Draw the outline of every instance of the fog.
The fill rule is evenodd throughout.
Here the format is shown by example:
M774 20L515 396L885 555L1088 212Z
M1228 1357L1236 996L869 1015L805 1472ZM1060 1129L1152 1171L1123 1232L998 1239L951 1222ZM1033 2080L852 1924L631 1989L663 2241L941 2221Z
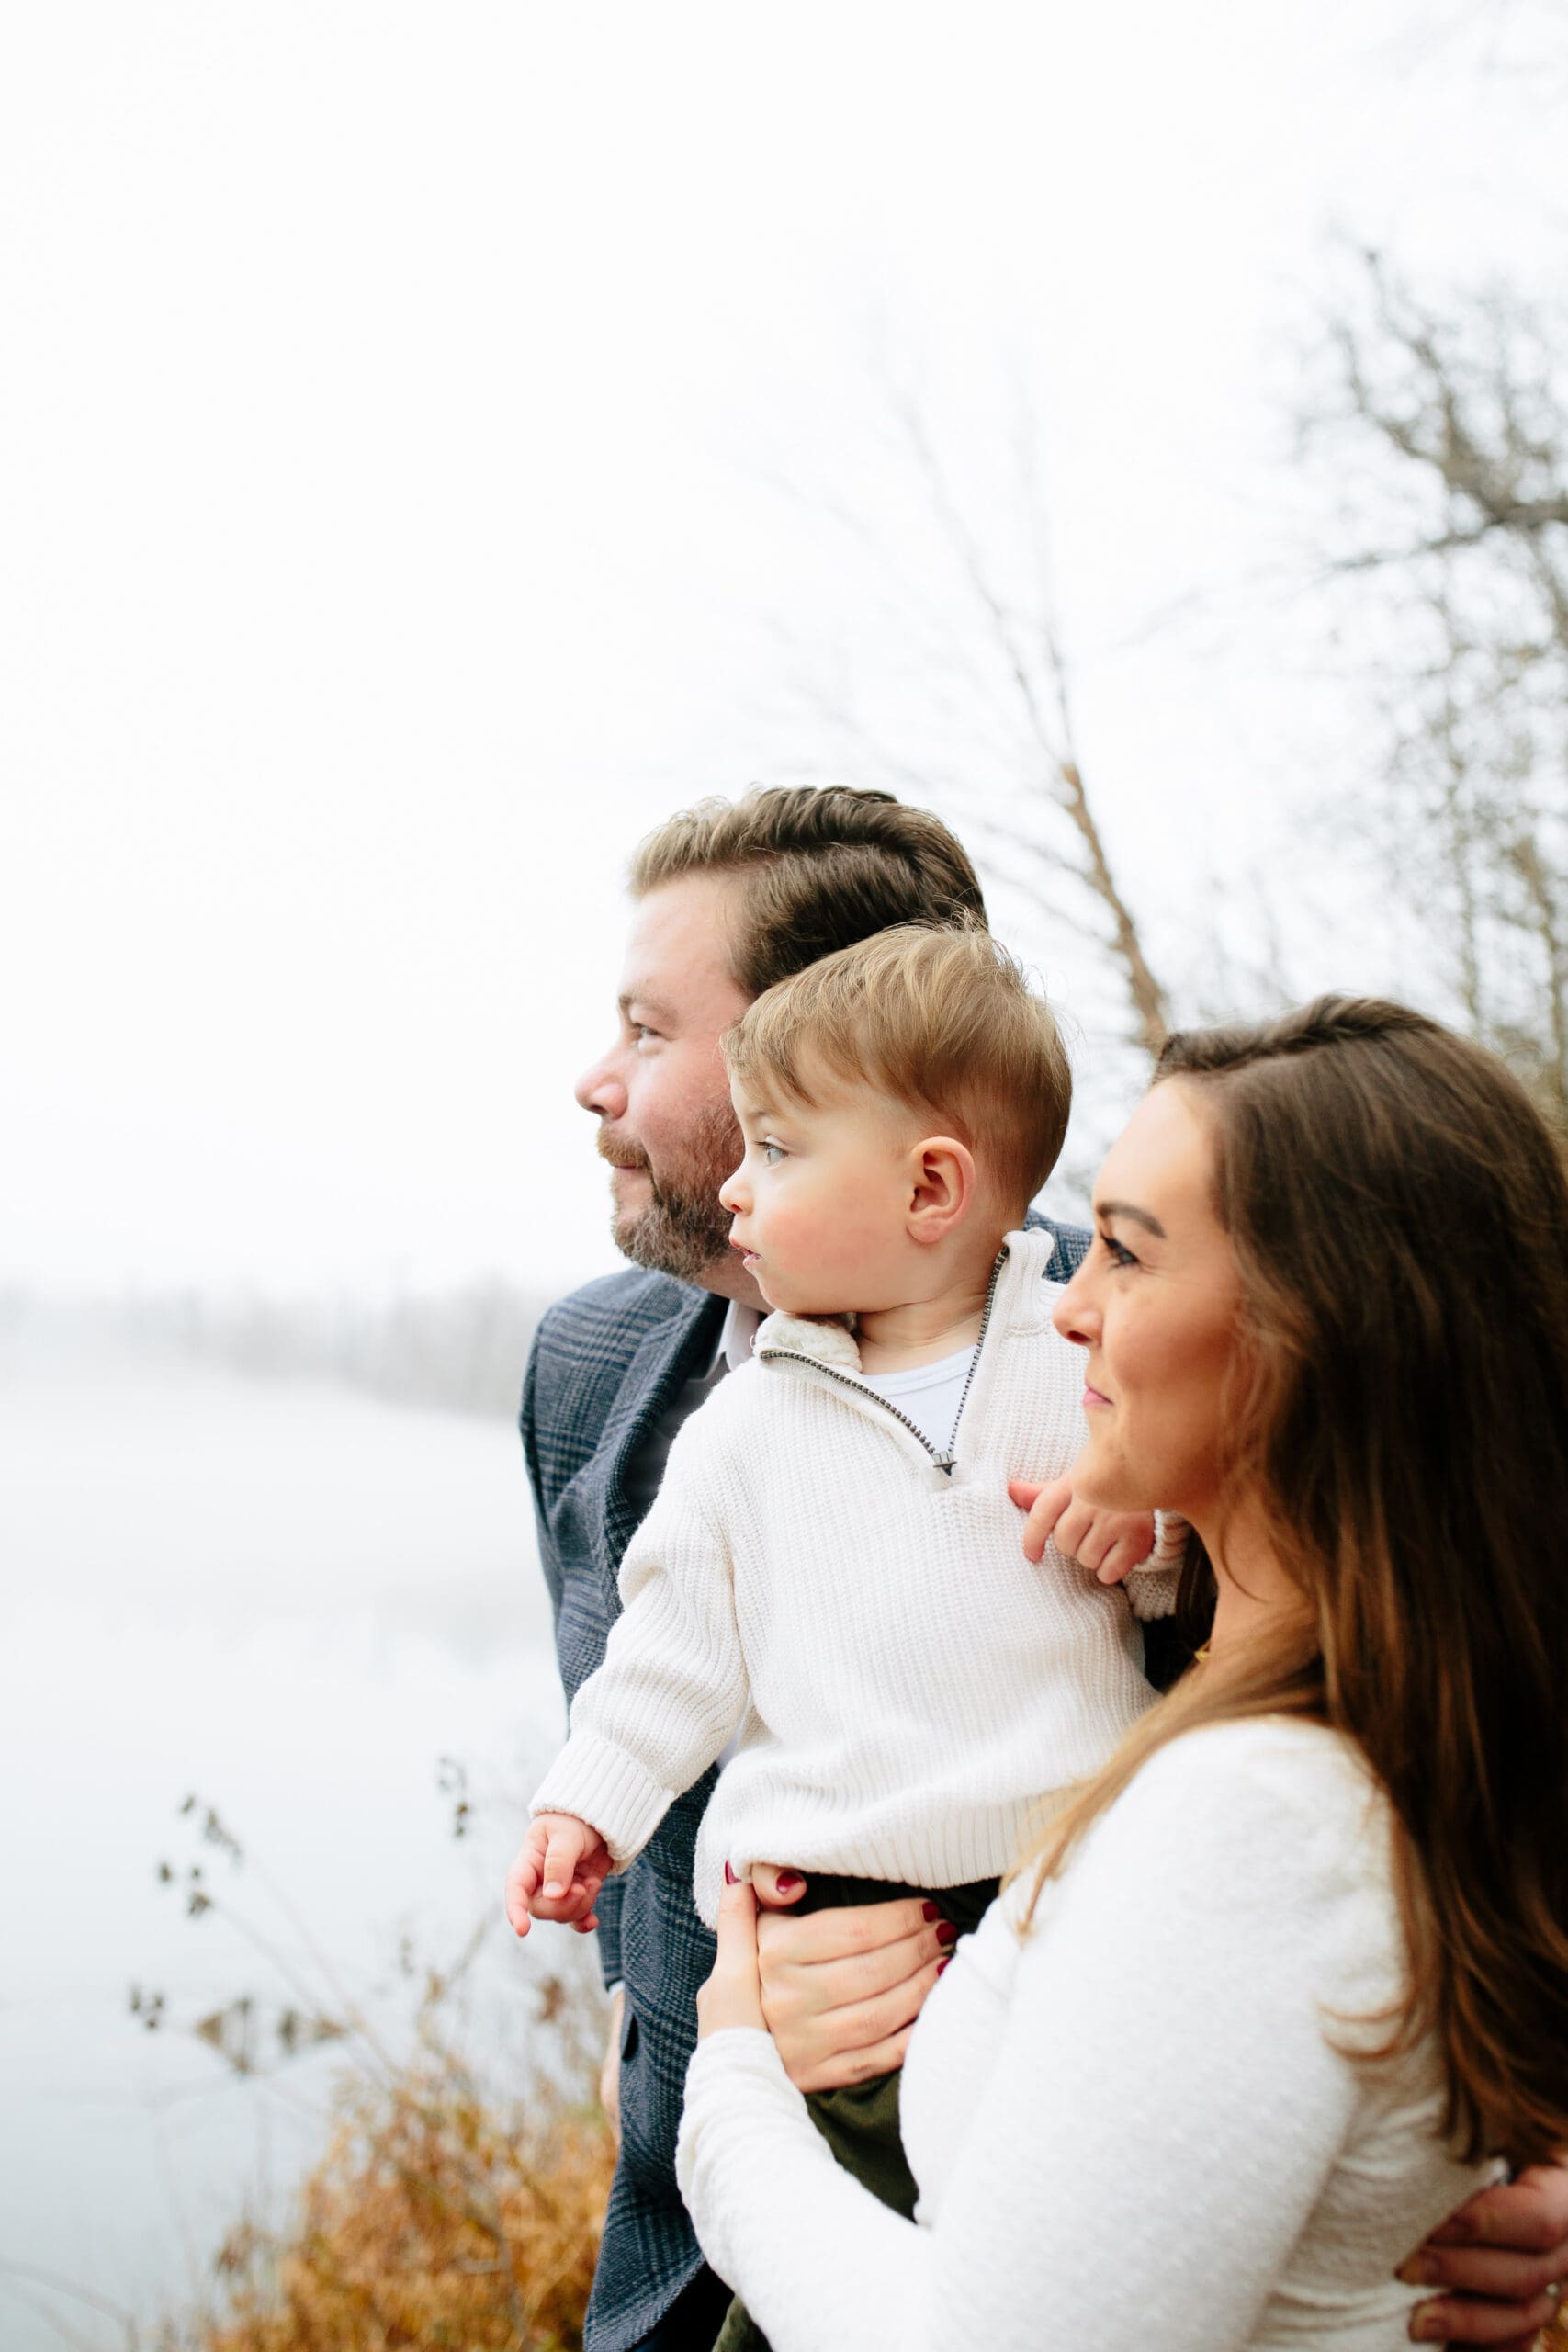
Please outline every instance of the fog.
M874 386L876 353L931 387L959 475L983 496L1020 372L1040 425L1060 609L1077 668L1078 722L1119 870L1168 961L1260 856L1307 882L1296 811L1357 774L1356 713L1301 591L1311 505L1292 422L1338 230L1416 268L1554 287L1566 195L1541 6L1438 10L1391 0L1077 11L1003 4L947 15L873 4L792 10L788 27L704 0L653 13L382 6L62 0L10 15L0 56L0 265L11 357L0 385L6 695L0 699L0 983L13 1012L0 1057L0 1275L79 1291L186 1281L384 1291L497 1272L547 1292L611 1263L599 1176L570 1087L605 1032L626 852L647 827L699 793L818 767L829 752L800 677L874 673L890 660L884 553L900 562L908 526ZM1320 937L1343 895L1331 876L1306 917L1314 985L1365 962L1359 923ZM1085 951L1039 934L1022 941L1072 1012ZM834 502L865 498L870 549L831 519Z
M0 1876L8 1891L0 1983L1 2337L12 2352L59 2342L28 2290L93 2345L124 2346L124 2332L84 2291L148 2321L209 2293L216 2246L246 2211L276 2219L323 2138L323 2111L344 2053L335 2044L284 2060L273 2031L283 2007L337 2013L349 1999L400 2040L424 1964L448 1966L482 1916L499 1923L472 1986L471 2045L481 2077L499 2094L520 2087L530 2045L529 1973L582 1960L565 1932L517 1948L499 1922L499 1888L530 1783L563 1719L513 1433L506 1423L370 1403L326 1385L249 1378L23 1323L0 1344L0 1547L9 1584L0 1685L0 1766L11 1793L0 1829ZM256 2002L261 2073L242 2080L193 2029L247 1994ZM243 1849L239 1867L179 1808L195 1792ZM443 1758L461 1768L472 1812L464 1839L453 1837L456 1788L437 1786ZM130 2014L131 1989L164 2004L154 2032ZM193 1864L216 1907L188 1915ZM271 1953L258 1953L236 1921L260 1931ZM397 1965L405 1938L417 1960L412 1976Z

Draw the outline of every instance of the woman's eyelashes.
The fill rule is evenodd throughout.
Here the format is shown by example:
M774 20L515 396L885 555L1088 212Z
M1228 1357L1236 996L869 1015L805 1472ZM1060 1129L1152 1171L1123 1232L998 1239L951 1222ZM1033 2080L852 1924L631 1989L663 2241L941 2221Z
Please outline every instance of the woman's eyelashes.
M1101 1229L1098 1237L1117 1269L1137 1265L1139 1261L1135 1254L1111 1235Z

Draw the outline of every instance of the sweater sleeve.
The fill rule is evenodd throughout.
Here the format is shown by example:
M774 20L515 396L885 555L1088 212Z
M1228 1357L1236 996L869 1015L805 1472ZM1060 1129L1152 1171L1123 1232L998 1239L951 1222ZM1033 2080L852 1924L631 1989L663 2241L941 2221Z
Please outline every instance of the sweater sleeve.
M1352 2064L1327 2040L1322 2008L1367 1987L1344 1953L1369 1943L1365 1872L1342 1762L1325 1810L1321 1758L1292 1751L1299 1780L1258 1763L1254 1724L1188 1736L1151 1760L1047 1894L1019 1957L1003 2038L983 2089L951 2093L957 2144L934 2225L916 2226L889 2212L837 2167L764 2033L728 2031L700 2045L691 2068L678 2170L707 2259L734 2286L777 2352L861 2352L869 2342L929 2352L960 2342L1000 2352L1232 2352L1247 2344L1345 2141L1359 2094ZM966 1951L934 2001L963 1997ZM1370 1947L1387 1957L1387 1921L1374 1905Z
M706 1407L678 1432L658 1498L625 1555L620 1576L623 1611L611 1629L603 1663L581 1686L572 1702L568 1742L533 1798L530 1812L561 1812L589 1822L603 1837L617 1867L631 1861L651 1838L668 1807L715 1760L739 1724L747 1702L748 1680L735 1617L730 1550L711 1505L709 1455L698 1428Z

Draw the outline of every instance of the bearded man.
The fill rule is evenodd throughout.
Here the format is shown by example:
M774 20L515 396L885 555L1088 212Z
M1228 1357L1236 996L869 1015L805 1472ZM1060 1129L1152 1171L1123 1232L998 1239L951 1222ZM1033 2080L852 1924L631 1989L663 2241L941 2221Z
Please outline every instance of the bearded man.
M612 1170L615 1241L637 1269L590 1283L549 1310L536 1335L524 1389L521 1428L567 1699L599 1664L619 1604L616 1577L626 1544L656 1494L675 1430L725 1374L745 1360L764 1304L734 1252L718 1189L743 1156L718 1040L768 985L893 923L986 917L972 863L942 821L884 793L834 787L761 790L679 814L642 843L630 872L633 915L612 1044L576 1090ZM695 2040L695 1995L711 1969L715 1944L691 1902L694 1838L716 1771L675 1801L638 1860L602 1887L596 1922L614 2020L604 2089L621 2143L587 2323L587 2352L708 2352L724 2319L731 2290L705 2267L674 2182L674 2151L686 2064ZM897 1901L795 1918L785 1907L761 1923L765 2010L782 2057L801 2089L828 2089L895 2068L944 1951L919 1902ZM1546 2284L1568 2272L1568 2173L1543 2171L1473 2201L1458 2241L1420 2250L1433 2284L1473 2287L1477 2298L1432 2305L1432 2333L1458 2344L1529 2340ZM1089 1246L1086 1231L1058 1225L1055 1270L1065 1281ZM1162 1683L1182 1660L1169 1636L1150 1626L1149 1673Z

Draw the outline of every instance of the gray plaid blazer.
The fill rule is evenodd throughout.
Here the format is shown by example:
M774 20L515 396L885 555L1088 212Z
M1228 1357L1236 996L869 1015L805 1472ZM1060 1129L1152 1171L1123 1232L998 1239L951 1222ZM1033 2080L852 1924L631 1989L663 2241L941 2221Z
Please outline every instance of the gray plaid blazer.
M726 1310L723 1299L663 1275L626 1271L590 1283L548 1310L535 1338L523 1392L520 1430L538 1523L540 1555L554 1609L558 1660L568 1700L602 1659L610 1625L619 1611L618 1569L637 1520L624 1486L627 1465L651 1425L685 1383L711 1360ZM673 1805L636 1864L604 1885L597 1907L604 1981L626 1986L621 2052L621 2143L586 2325L587 2352L626 2352L649 2332L701 2267L703 2258L674 2182L674 2152L688 2062L695 2041L695 1996L712 1964L715 1941L694 1910L691 1894L695 1834L716 1776L711 1770ZM1055 1226L1063 1277L1079 1263L1090 1237L1080 1228Z

